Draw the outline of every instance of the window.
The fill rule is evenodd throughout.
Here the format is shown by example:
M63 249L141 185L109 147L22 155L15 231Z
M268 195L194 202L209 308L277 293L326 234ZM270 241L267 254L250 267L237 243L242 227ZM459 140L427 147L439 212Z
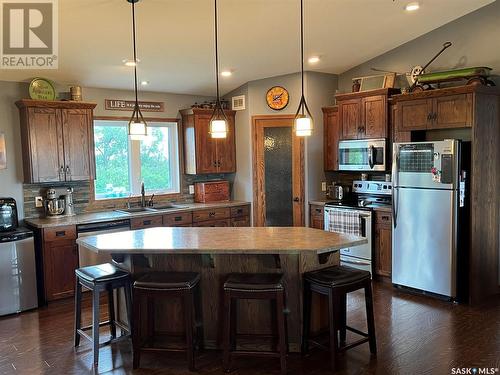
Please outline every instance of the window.
M94 120L95 158L96 164L95 199L107 199L128 197L130 195L140 195L141 182L144 182L146 193L151 194L170 194L179 192L179 160L177 122L148 122L148 137L144 140L129 140L127 125L128 121L108 120Z

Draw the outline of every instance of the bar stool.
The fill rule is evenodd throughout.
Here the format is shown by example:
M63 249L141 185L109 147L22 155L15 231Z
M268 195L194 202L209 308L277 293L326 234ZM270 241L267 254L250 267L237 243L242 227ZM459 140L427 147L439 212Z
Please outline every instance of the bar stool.
M141 352L152 351L179 351L179 349L162 348L154 347L149 341L153 340L155 335L154 328L154 303L156 299L176 298L180 297L183 301L186 348L182 350L187 352L189 371L195 371L195 363L194 359L195 343L201 350L203 346L202 309L199 281L200 274L192 272L149 272L135 281L133 287L134 304L133 311L133 332L132 336L133 346L133 368L139 368ZM142 339L141 325L143 305L147 311L147 336L145 340ZM196 336L193 332L196 325Z
M372 295L371 278L370 272L356 269L344 266L335 266L324 269L304 274L303 315L303 328L302 353L307 354L310 342L319 346L320 344L310 339L311 303L312 292L328 296L329 304L329 326L331 361L331 370L335 370L336 353L347 350L364 343L369 342L370 352L375 355L376 353L376 342ZM346 294L361 289L365 289L365 298L368 332L369 333L365 333L346 325ZM363 338L349 344L345 345L346 334L346 330L353 332L363 337ZM340 341L340 346L337 335L339 331Z
M288 343L287 344L286 324L284 311L285 307L285 291L283 283L283 275L279 274L241 274L236 273L228 275L223 287L224 291L224 316L223 339L223 366L226 372L230 372L232 357L236 356L280 357L281 374L286 374L286 359ZM272 312L278 334L278 346L277 351L258 351L236 350L237 338L237 299L257 299L270 300L275 307Z
M84 267L75 270L76 282L75 305L75 319L74 346L78 348L81 336L93 342L93 366L98 367L99 347L111 343L116 337L116 326L130 334L130 328L123 325L119 322L115 320L114 301L113 290L123 287L125 292L126 306L129 323L131 319L131 278L129 273L116 267L110 263ZM92 311L92 325L81 327L81 312L82 286L92 291L92 298L93 302ZM107 292L108 297L109 321L100 322L99 316L100 304L100 292ZM99 339L99 327L106 325L110 325L110 340L100 344ZM92 329L92 336L90 336L84 331Z

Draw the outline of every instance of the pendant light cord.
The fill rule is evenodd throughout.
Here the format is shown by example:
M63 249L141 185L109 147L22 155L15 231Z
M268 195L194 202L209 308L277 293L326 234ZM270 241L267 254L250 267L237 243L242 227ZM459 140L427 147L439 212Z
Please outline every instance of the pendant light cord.
M133 36L133 48L134 70L134 77L135 99L135 105L137 110L136 117L137 122L139 122L139 116L138 109L139 111L138 98L138 89L137 68L137 63L136 42L136 33L135 12L135 1L133 1L132 4L132 14Z
M301 91L302 99L304 96L304 41L303 20L303 0L301 0L300 3L300 14L301 18L300 22L301 28L300 27L301 33ZM302 112L303 114L303 109Z
M219 69L218 48L218 27L217 6L217 0L214 0L215 7L214 12L215 37L215 54L216 76L216 98L218 104L220 102L219 87Z

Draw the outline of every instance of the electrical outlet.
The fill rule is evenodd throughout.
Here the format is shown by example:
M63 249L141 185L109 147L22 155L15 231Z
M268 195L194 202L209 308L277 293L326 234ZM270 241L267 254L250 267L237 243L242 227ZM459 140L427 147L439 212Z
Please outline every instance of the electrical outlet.
M327 188L327 182L322 182L321 185L321 190L322 192L326 192Z
M195 192L194 185L189 185L189 194L194 194Z
M38 207L43 207L43 197L39 196L36 196L35 199L35 207L40 208Z

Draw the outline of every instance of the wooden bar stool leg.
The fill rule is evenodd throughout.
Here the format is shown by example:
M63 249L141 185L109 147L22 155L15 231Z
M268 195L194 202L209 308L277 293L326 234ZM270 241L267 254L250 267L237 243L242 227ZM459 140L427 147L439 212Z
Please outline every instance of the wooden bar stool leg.
M140 325L141 319L141 293L134 289L133 299L134 298L132 320L131 324L132 330L133 356L133 368L135 369L139 368L140 364L141 329Z
M337 326L337 309L336 307L338 299L332 290L330 289L328 297L329 301L329 324L330 342L331 370L335 372L335 369L338 345Z
M155 310L155 306L154 299L151 297L147 297L147 332L148 338L152 339L154 336L155 326L154 328Z
M237 298L231 298L230 301L231 306L230 321L230 349L231 351L236 350L237 340L237 315L239 303Z
M132 290L131 285L132 284L128 283L125 286L125 296L127 315L129 332L127 334L132 335L133 318L132 307Z
M223 318L224 316L223 323L223 367L226 372L230 371L231 356L230 352L231 338L231 313L232 313L231 309L232 305L231 300L231 295L229 291L224 291L224 311Z
M371 280L368 280L365 286L365 297L366 309L367 321L369 340L369 345L371 354L376 354L377 350L376 345L376 341L375 326L374 319L373 304L372 289Z
M338 299L340 299L339 310L340 322L339 326L340 326L339 334L340 338L340 342L344 345L346 341L346 337L347 313L347 294L343 293L341 297Z
M194 294L195 292L195 324L197 324L196 329L196 339L199 351L204 349L204 342L203 319L203 312L202 303L201 288L199 284L195 288Z
M303 355L307 354L309 349L309 339L310 335L311 315L312 293L310 285L307 281L304 282L303 299L303 323L302 346L301 351Z
M78 331L81 327L81 305L82 291L82 287L79 281L78 277L76 277L76 281L75 302L75 320L74 343L74 347L78 347L80 343L80 335Z
M93 334L92 336L93 340L93 361L94 367L98 367L99 347L99 328L100 318L99 314L100 306L100 292L98 286L93 291L93 324L92 328Z
M194 352L193 327L194 319L193 320L194 304L193 294L192 290L184 292L184 308L185 324L186 338L187 352L188 366L190 371L195 371Z
M277 292L276 305L276 314L278 326L279 347L281 372L282 374L286 374L287 370L287 363L286 359L287 353L286 327L285 315L284 312L285 308L284 301L284 291Z
M116 338L116 327L114 300L114 290L109 288L108 293L108 310L109 314L110 330L111 337L112 339Z

